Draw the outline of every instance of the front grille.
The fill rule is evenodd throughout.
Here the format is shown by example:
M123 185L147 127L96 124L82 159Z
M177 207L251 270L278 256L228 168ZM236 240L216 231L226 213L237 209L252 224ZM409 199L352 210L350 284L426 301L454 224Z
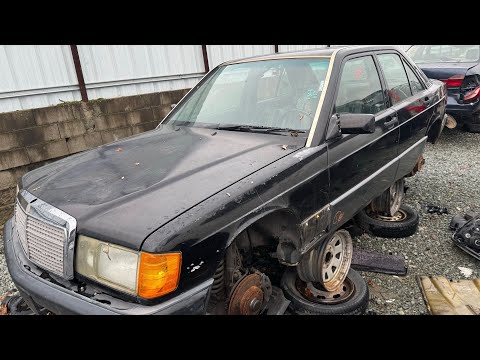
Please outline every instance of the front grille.
M64 248L67 238L67 232L65 228L40 220L25 212L20 204L17 202L15 210L15 224L19 239L27 256L33 263L46 270L61 276L64 274Z

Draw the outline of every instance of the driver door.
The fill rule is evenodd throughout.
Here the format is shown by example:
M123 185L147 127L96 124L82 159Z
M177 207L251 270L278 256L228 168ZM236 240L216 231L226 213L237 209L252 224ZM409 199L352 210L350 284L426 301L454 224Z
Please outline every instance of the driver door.
M330 171L330 195L332 211L334 215L334 226L337 227L352 217L372 200L393 184L398 162L396 158L398 154L399 129L396 111L392 108L387 107L385 87L378 70L378 65L372 54L361 53L344 59L336 89L336 98L331 114L339 114L341 124L342 113L357 113L374 114L376 122L375 132L371 134L357 134L341 135L328 141L328 159Z

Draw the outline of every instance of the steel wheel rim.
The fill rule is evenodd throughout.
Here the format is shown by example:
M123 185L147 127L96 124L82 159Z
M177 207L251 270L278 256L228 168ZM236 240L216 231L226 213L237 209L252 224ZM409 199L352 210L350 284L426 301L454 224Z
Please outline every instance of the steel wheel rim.
M371 218L382 221L387 222L398 222L402 221L406 219L408 215L407 214L403 209L400 209L392 216L383 215L379 213L377 213L369 214Z
M353 282L347 277L341 285L334 291L327 291L322 289L322 285L318 283L306 283L301 280L298 276L295 285L297 289L305 299L313 303L325 304L329 305L333 305L345 302L349 300L353 295L355 291L355 287Z
M391 202L390 210L390 214L394 214L393 217L400 209L400 207L402 203L404 195L404 186L403 181L397 181L395 184L390 187L390 204Z
M331 239L325 243L320 256L322 280L320 284L324 289L331 292L339 289L346 279L350 267L353 251L353 245L350 237L345 236L342 232L338 232L333 235Z

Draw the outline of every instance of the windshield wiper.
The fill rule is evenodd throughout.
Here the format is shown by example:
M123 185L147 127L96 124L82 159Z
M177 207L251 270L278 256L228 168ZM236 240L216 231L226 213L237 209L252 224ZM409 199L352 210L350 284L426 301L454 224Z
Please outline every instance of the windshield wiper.
M306 131L305 130L301 130L288 128L272 128L267 131L272 132L282 132L299 133L306 133Z
M293 134L304 133L307 131L301 130L275 127L271 127L255 125L220 125L216 128L219 130L240 131L254 132L263 133L274 133L279 132L277 133L288 132Z

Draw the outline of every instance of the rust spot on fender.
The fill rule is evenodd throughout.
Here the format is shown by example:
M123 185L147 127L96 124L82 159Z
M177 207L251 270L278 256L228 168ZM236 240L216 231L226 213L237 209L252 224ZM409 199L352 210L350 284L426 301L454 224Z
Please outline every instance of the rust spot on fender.
M339 224L337 223L341 222L344 217L344 212L340 211L337 211L334 217L334 224Z

